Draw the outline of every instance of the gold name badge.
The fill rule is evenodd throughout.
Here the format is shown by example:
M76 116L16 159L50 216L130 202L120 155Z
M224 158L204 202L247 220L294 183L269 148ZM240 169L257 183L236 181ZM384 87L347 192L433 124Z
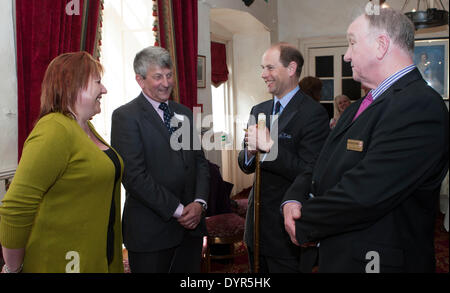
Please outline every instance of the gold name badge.
M358 140L348 139L347 144L347 150L362 152L363 150L363 141Z

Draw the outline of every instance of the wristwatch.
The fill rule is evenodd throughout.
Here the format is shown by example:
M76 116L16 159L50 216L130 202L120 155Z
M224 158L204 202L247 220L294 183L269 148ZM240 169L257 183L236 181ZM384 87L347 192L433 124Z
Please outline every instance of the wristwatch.
M206 213L207 208L207 204L201 201L195 201L200 204L202 208L202 215L205 215Z

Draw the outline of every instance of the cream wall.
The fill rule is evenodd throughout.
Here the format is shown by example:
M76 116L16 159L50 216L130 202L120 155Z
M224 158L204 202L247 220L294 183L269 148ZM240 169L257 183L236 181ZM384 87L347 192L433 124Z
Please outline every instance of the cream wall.
M207 60L206 77L206 89L198 89L198 101L203 104L203 115L212 114L210 51L210 40L219 41L227 44L227 55L230 66L230 82L233 86L230 99L231 111L234 117L238 117L243 124L234 123L230 131L231 137L234 142L234 148L225 152L215 151L206 151L206 157L221 168L223 179L234 184L233 194L239 192L244 188L251 186L253 177L242 173L237 165L238 146L243 139L245 125L252 106L271 98L266 91L266 87L260 76L261 57L265 50L270 46L272 37L277 36L277 28L273 18L276 14L277 1L269 1L270 5L262 0L256 0L250 8L246 7L241 0L229 0L225 1L211 0L199 0L199 55L205 55Z
M264 32L260 32L249 35L245 34L234 34L233 39L234 47L233 51L234 75L234 84L236 99L235 113L240 116L244 116L249 115L250 111L253 106L271 98L271 95L267 92L265 84L261 77L261 57L270 45L270 36ZM243 132L241 130L241 136L237 139L243 139Z
M210 57L211 30L224 39L228 40L232 40L234 35L242 35L247 33L247 38L252 38L256 46L250 50L239 43L246 37L238 38L237 42L233 42L233 51L248 53L247 60L252 59L259 54L258 50L261 46L266 47L270 45L270 40L277 39L278 29L276 19L277 4L278 0L272 0L267 3L263 0L256 0L250 7L246 7L241 0L198 0L198 12L199 18L198 25L198 54L206 56L206 88L202 89L198 89L198 103L203 104L203 114L207 115L212 113L211 96L211 82L210 78L211 74ZM239 19L231 18L227 25L236 29L225 28L215 23L211 24L210 21L211 10L218 10L216 9L231 10L238 12L244 13L255 18L260 24L260 28L264 27L266 32L268 32L270 37L267 44L267 38L260 39L260 35L250 35L245 27ZM253 77L247 75L247 71L243 72L235 68L235 74L239 74L250 82L254 81ZM259 65L259 58L256 63ZM256 30L252 28L252 33ZM251 74L255 74L254 70Z
M255 0L253 4L249 7L245 6L242 0L199 0L199 4L202 3L208 5L211 9L218 8L225 8L240 11L246 12L250 14L254 17L266 27L268 28L271 34L271 40L278 40L278 34L277 11L279 4L284 2L284 0L269 0L267 4L264 0Z
M203 1L199 1L198 6L198 18L199 16L198 25L198 54L201 55L206 56L206 60L210 60L210 27L209 14L210 8L206 5L204 5ZM198 88L198 103L203 105L203 111L202 115L207 115L212 113L211 96L211 88L210 90L211 82L211 67L210 62L206 62L206 88Z
M12 0L2 0L2 6L0 10L0 101L0 178L9 174L16 168L17 164L17 93L16 62L14 38L13 9ZM3 195L3 189L0 185L0 199Z
M365 7L369 0L321 0L311 1L283 0L278 2L278 33L280 41L285 41L297 44L299 38L321 37L330 36L334 37L339 36L345 36L347 28L354 18L364 12ZM437 31L436 29L420 30L417 37L448 37L448 25L445 27L440 27ZM388 0L387 2L393 9L401 10L406 0ZM404 9L408 11L417 5L417 1L409 1L408 6ZM449 0L442 0L444 6L448 11L449 4Z
M273 7L277 6L274 2L270 5L262 0L256 0L249 9L239 0L220 1L216 0L198 0L199 30L198 36L199 42L198 46L199 50L198 54L206 56L206 88L198 88L198 103L203 104L203 116L212 114L210 47L211 35L223 42L229 42L230 46L228 52L232 65L230 69L234 91L232 92L234 103L234 113L248 115L252 106L269 98L265 90L265 86L260 77L259 65L262 54L270 46L271 32L267 26L272 23L271 16L275 13ZM209 160L222 167L221 152L210 151L205 154ZM242 140L242 129L238 133L238 140Z

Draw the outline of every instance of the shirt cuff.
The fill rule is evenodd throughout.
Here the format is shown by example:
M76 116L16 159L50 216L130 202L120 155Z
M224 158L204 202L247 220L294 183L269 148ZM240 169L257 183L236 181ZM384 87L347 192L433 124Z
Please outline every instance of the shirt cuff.
M284 202L283 202L280 207L280 212L283 216L283 209L284 205L288 204L286 203L292 203L290 202L296 203L300 205L300 209L302 207L302 203L296 200L288 200Z
M173 215L174 218L179 219L177 218L181 217L182 214L184 209L184 206L180 203L175 211Z
M206 201L200 198L197 198L193 201L196 202L200 202L202 205L203 206L205 207L205 210L207 210L208 206Z
M246 147L245 152L245 166L249 166L252 162L255 157L255 155L252 155L249 159L248 156L248 150Z

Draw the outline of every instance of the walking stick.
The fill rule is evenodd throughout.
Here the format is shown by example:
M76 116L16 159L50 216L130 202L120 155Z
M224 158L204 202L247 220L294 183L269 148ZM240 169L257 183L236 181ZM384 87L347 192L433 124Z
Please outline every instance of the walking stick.
M259 273L259 269L260 241L260 183L261 179L260 162L260 151L257 151L256 156L255 182L254 195L254 223L253 240L254 262L254 273ZM258 128L266 127L266 116L261 112L258 116Z

